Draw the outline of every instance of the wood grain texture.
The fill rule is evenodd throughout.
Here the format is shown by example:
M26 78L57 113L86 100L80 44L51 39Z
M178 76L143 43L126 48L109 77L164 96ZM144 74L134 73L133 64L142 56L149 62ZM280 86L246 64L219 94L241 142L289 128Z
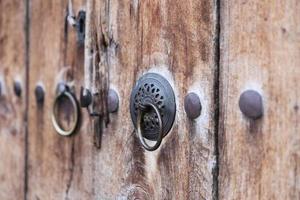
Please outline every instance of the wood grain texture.
M73 88L78 100L79 98L79 92L83 79L83 64L84 46L77 43L76 29L68 24L66 19L67 13L67 1L48 1L32 0L30 3L31 7L30 14L30 70L29 109L28 164L28 188L27 199L91 199L93 195L92 190L92 183L93 175L91 169L92 145L92 134L90 134L89 122L86 112L82 112L80 124L79 128L75 134L69 137L65 137L58 135L55 131L51 122L52 107L55 97L55 92L58 82L65 81ZM34 91L37 84L42 84L45 90L45 100L43 104L38 104L36 101ZM61 119L67 126L72 120L68 117L71 112L70 103L66 103L60 112L66 117ZM84 1L77 1L73 0L73 10L76 17L80 9L84 9Z
M110 87L116 89L120 96L120 105L118 113L110 115L110 123L103 133L101 149L94 154L96 175L95 180L96 199L213 199L213 176L215 164L214 130L214 95L213 90L216 66L215 62L216 8L214 1L149 1L122 1L112 0L110 1L96 1L97 14L101 17L101 27L96 27L103 32L103 36L106 46L103 50L107 53L109 67ZM129 112L129 102L131 90L140 76L149 71L163 74L172 84L176 93L177 109L176 120L172 130L166 138L160 148L154 152L145 152L135 135ZM202 115L194 121L188 120L183 110L183 103L184 95L189 91L194 91L199 94L203 105Z
M64 137L57 135L53 129L50 119L56 84L62 78L72 82L77 94L83 82L83 58L84 50L76 45L75 33L65 22L67 1L45 1L31 0L30 21L30 87L29 94L30 106L28 172L28 199L175 199L213 199L215 195L215 174L216 160L215 155L214 90L216 75L216 7L215 2L181 1L140 1L136 0L119 1L115 0L95 1L94 16L100 51L99 76L102 82L103 69L109 69L109 86L118 92L120 99L119 111L109 116L109 124L102 127L101 149L95 147L90 121L95 122L83 111L82 122L78 131L74 136ZM140 76L149 71L159 73L165 76L173 86L176 95L177 113L173 129L165 139L160 149L154 152L146 152L141 146L135 134L129 113L129 102L131 90ZM202 104L202 115L193 121L187 119L183 109L184 96L189 90L199 94ZM33 91L37 83L43 83L47 96L43 105L37 105ZM84 3L79 1L73 1L75 13ZM62 76L62 71L67 72Z
M24 198L25 152L24 154L26 126L25 125L25 118L26 104L25 95L26 85L25 62L25 32L23 28L25 21L25 8L24 1L12 0L0 0L0 77L1 85L0 108L0 191L0 199L22 199ZM22 91L21 97L17 97L14 92L13 85L15 80L21 81Z
M286 1L262 1L258 0L248 1L235 0L233 1L221 1L221 77L220 81L221 85L221 115L219 136L220 160L219 195L220 199L300 199L299 169L300 163L300 155L299 104L300 50L300 2L296 0ZM264 117L256 121L249 120L243 116L238 107L239 95L246 89L255 89L261 93L264 101Z

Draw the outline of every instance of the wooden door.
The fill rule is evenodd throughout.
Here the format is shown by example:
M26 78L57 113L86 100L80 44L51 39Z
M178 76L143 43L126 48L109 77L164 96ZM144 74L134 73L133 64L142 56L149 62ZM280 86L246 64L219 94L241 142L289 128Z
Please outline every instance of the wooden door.
M0 199L7 199L300 199L299 170L300 162L299 103L300 51L299 19L300 5L296 0L289 1L193 0L28 0L22 1L0 0L0 160ZM171 130L156 151L148 151L143 148L138 138L130 116L130 95L138 79L149 72L159 74L167 79L175 93L176 111L175 120ZM92 109L100 115L94 116L85 108L80 108L80 119L76 130L71 136L62 136L55 131L51 119L58 87L62 83L66 84L79 103L81 86L91 89L93 97ZM263 99L263 116L255 120L250 119L242 113L239 107L239 96L248 88L257 91ZM197 93L201 103L201 115L195 119L188 118L184 106L184 99L189 92ZM59 120L64 127L70 127L74 121L74 110L68 101L60 101ZM108 113L108 89L116 90L119 98L118 112ZM85 40L78 36L78 20L80 12L85 12ZM91 73L85 68L93 58Z
M68 1L47 1L31 0L29 13L30 19L30 49L29 53L30 61L30 85L28 93L29 97L29 118L30 120L28 130L28 181L27 185L28 189L27 194L27 199L91 199L93 196L93 182L94 172L91 164L92 162L93 145L91 139L92 135L89 131L89 118L82 112L80 124L77 131L78 134L68 137L64 137L57 134L53 127L51 120L52 110L58 84L61 82L67 82L73 85L74 93L78 96L83 76L83 56L84 48L82 44L77 43L76 33L76 29L67 23L68 5ZM59 119L66 124L71 123L73 110L67 100L66 103L62 103L61 109L62 117ZM35 94L35 88L40 85L44 88L45 96L43 102L37 102ZM84 6L84 1L73 1L73 10L76 15Z
M103 132L102 146L95 155L96 174L98 174L95 184L96 197L100 199L177 199L212 199L214 195L214 173L216 160L215 155L214 91L215 71L215 50L216 24L214 20L216 16L216 6L214 2L184 1L156 1L105 1L95 8L101 7L100 11L95 10L101 21L99 29L100 40L108 41L101 48L108 57L106 70L109 69L109 86L116 89L120 97L120 108L117 114L110 115L110 122ZM159 73L169 80L175 91L177 112L175 122L171 131L164 140L160 148L154 152L145 151L140 145L130 118L129 107L130 95L133 87L138 79L147 72ZM199 95L203 104L201 117L194 121L188 120L184 112L183 105L184 97L189 91L193 91Z
M222 1L221 8L221 39L220 86L221 95L220 106L221 110L219 136L219 194L219 199L300 199L299 170L300 161L299 98L300 62L299 58L300 42L300 20L299 16L300 6L299 1L256 1ZM242 92L249 89L256 90L262 95L264 110L263 117L254 121L244 117L238 108L239 97Z
M100 44L102 63L100 70L106 70L108 87L116 90L120 100L118 113L109 114L109 123L101 129L102 135L101 147L97 148L94 144L93 118L83 108L80 127L76 133L69 137L62 137L55 132L52 126L50 116L57 83L62 79L74 83L76 94L79 99L80 86L84 85L83 78L83 47L76 42L76 30L66 20L68 2L31 0L30 16L30 68L29 109L28 162L28 187L27 198L32 199L92 199L131 199L135 198L148 199L211 199L215 194L214 174L216 161L215 152L215 124L214 101L216 93L214 91L216 76L215 64L216 36L216 7L214 3L192 1L187 2L139 1L88 1L86 6L85 1L72 1L73 11L77 14L81 8L87 10L94 8L91 18L95 21ZM129 105L131 91L138 78L149 71L159 73L168 79L175 91L177 110L176 119L172 130L165 139L159 150L152 152L144 151L137 138L130 118ZM189 120L184 113L183 106L184 96L190 91L199 94L202 104L201 116L196 120ZM45 91L45 104L38 105L33 92L37 84L42 84ZM184 17L177 14L184 13ZM201 15L196 14L201 10Z
M26 136L27 132L26 125L28 121L27 112L27 96L26 94L28 69L27 50L27 40L26 35L27 27L25 30L23 25L26 23L26 5L23 1L13 0L1 0L0 3L0 85L0 169L0 199L23 199L25 195L26 165L26 153L27 149L26 144Z

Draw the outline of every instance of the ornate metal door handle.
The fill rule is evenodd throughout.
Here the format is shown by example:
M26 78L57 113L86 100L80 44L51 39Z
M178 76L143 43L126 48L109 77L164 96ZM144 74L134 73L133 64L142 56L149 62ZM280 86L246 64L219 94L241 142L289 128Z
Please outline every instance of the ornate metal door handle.
M137 132L140 142L145 149L149 151L153 151L157 149L160 145L163 139L168 133L172 127L175 118L176 110L175 96L172 88L169 82L165 78L158 74L154 73L147 73L139 79L131 94L130 106L130 110L131 116L133 123L136 128ZM154 146L147 145L145 138L149 140L156 141Z
M149 102L148 102L138 109L137 120L137 133L140 141L144 148L149 151L153 151L157 149L160 145L162 141L163 136L162 121L160 113L158 108L153 104ZM158 137L156 141L155 145L152 146L148 145L144 138L142 131L142 120L147 109L147 107L151 107L155 112L157 117L158 127Z

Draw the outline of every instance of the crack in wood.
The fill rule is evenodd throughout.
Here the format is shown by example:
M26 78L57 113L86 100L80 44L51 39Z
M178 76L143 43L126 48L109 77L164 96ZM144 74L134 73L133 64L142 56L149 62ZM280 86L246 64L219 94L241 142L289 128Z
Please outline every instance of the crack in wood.
M220 115L221 100L220 99L220 86L221 88L220 81L220 34L221 29L220 22L220 0L216 0L215 3L215 9L214 11L216 16L214 39L214 54L213 52L214 59L214 63L216 67L214 71L214 90L213 94L214 108L214 112L213 116L214 120L214 146L215 164L212 170L213 181L212 192L212 199L214 200L218 200L219 198L219 193L218 189L219 183L218 184L219 178L219 143L218 136L219 138L220 120L221 120Z
M69 191L71 187L73 179L74 174L75 162L75 141L73 137L71 151L70 155L70 159L69 174L69 178L66 185L67 187L65 193L65 199L68 200Z
M29 108L29 82L30 58L30 10L31 12L30 5L30 0L25 0L25 14L24 12L25 18L24 22L25 40L25 54L26 82L26 88L25 95L26 93L25 102L25 115L24 119L25 123L25 135L24 156L24 200L27 200L28 186L28 180L29 176L28 171L28 159L29 153L28 149L29 141L28 126L29 120L28 122Z
M92 93L92 102L91 109L92 113L97 113L96 120L93 120L94 139L95 139L94 143L98 149L101 147L101 135L103 132L103 122L106 127L109 122L109 117L107 107L107 100L109 84L109 65L108 48L109 48L111 39L109 39L108 32L107 28L105 26L108 20L105 16L108 16L109 9L104 12L95 13L95 0L87 0L87 14L86 33L86 37L85 72L86 77L87 77L85 82L86 88L91 89ZM100 27L99 33L96 27Z

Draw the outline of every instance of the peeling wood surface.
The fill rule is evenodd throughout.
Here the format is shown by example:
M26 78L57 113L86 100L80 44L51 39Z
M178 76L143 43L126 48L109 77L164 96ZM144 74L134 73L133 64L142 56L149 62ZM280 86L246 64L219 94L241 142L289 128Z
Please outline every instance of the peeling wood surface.
M296 0L286 1L245 1L236 0L232 1L222 1L221 6L221 59L220 72L221 110L219 140L220 154L219 199L300 199L300 150L299 109L300 101L299 97L300 57L300 2ZM262 119L255 121L250 121L243 116L238 107L238 98L242 91L249 88L258 90L262 94L264 102L264 115Z
M0 107L0 191L0 199L24 199L25 161L25 116L26 105L25 92L26 88L25 51L25 32L23 28L25 16L25 6L23 1L13 0L1 0L0 3L0 77L1 86ZM13 85L15 80L20 81L22 86L22 97L17 97L14 92Z

